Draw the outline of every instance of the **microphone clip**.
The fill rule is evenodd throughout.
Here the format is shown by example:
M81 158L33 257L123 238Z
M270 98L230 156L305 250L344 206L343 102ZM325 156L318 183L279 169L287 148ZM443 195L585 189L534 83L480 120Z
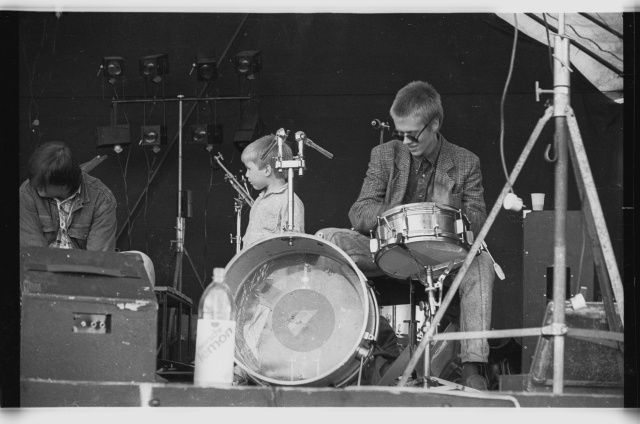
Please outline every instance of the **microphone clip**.
M387 130L390 128L388 123L383 122L378 119L374 119L371 123L371 126L375 129L379 129L382 131Z

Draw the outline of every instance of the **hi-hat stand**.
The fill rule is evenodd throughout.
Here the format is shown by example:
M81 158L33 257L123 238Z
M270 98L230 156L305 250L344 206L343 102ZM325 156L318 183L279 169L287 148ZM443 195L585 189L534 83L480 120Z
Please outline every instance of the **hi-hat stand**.
M554 103L547 110L534 129L503 189L475 240L429 328L404 371L398 385L405 386L423 352L427 364L429 360L429 345L432 340L455 340L489 338L549 336L554 339L553 370L553 394L562 394L564 386L564 336L578 337L596 340L611 340L618 343L619 350L623 350L624 334L624 294L621 280L607 228L576 119L570 104L570 74L569 39L564 33L565 20L562 12L559 16L558 33L555 37L554 56ZM551 324L536 328L450 333L434 335L436 329L482 243L495 219L543 128L553 114L556 126L555 137L557 156L555 178L555 234L553 288L553 320ZM593 249L597 275L601 286L604 308L610 331L591 330L567 327L565 321L565 302L566 276L565 272L566 252L565 236L566 228L568 157L572 160L584 218ZM429 376L425 372L424 386L429 387ZM540 93L536 86L536 97ZM570 135L567 140L567 129Z

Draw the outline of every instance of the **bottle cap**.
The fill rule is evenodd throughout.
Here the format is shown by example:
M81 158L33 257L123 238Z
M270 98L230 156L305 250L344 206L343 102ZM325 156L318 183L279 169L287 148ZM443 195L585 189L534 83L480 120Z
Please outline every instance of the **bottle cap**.
M225 273L225 269L220 267L217 267L213 269L213 280L218 282L222 282L224 279Z

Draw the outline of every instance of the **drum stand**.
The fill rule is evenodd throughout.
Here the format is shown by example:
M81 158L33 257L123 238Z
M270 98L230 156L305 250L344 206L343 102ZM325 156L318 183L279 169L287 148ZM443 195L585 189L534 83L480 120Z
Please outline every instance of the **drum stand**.
M434 284L433 274L434 268L441 269L444 264L434 266L430 265L426 266L419 264L425 269L425 274L420 274L415 278L410 278L410 291L409 295L410 313L410 320L404 322L408 323L409 343L382 378L378 384L382 386L387 386L402 374L402 370L406 367L409 362L410 358L415 352L418 346L418 333L416 315L416 305L424 312L424 322L419 332L424 336L431 326L434 318L442 300L442 290L444 281L456 264L454 260L447 264L445 269ZM428 355L425 354L422 369L416 368L417 378L426 380L430 372L430 364L427 359ZM428 301L416 303L416 293L417 281L421 284L428 296ZM436 290L438 292L436 301ZM433 331L437 332L437 328Z

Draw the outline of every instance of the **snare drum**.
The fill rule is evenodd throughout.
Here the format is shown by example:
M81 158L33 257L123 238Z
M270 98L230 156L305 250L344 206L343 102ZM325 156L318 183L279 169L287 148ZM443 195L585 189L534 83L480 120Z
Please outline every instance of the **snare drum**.
M377 237L377 245L374 254L375 262L385 274L395 278L402 279L412 278L424 271L424 267L440 265L437 269L445 270L446 264L452 261L459 267L466 257L471 244L467 238L468 223L460 210L447 205L426 202L401 205L391 209L377 219L377 224L374 230Z
M235 256L226 267L226 281L235 295L237 310L236 348L235 355L236 362L257 384L325 386L343 386L354 380L360 370L361 360L366 364L369 359L378 330L378 308L375 298L362 273L348 256L334 244L316 236L294 233L290 236L285 234L275 235L260 241Z

